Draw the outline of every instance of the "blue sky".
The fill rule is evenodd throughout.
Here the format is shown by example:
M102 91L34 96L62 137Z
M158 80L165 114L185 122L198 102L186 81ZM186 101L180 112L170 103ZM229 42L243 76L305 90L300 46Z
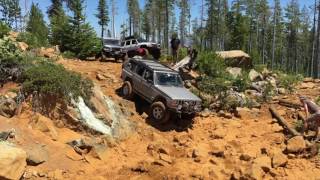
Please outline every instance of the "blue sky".
M96 13L97 6L98 4L98 0L85 0L86 2L86 17L88 22L94 27L98 34L100 34L100 29L98 24L97 23L97 19L94 14ZM127 0L115 0L117 9L117 13L115 21L116 29L117 33L119 33L120 27L121 24L125 22L128 17L127 10ZM30 6L32 2L40 4L39 5L39 6L45 14L46 16L46 12L49 5L50 7L50 0L24 0L20 0L23 11L24 11L24 7L25 1L27 1L28 7L30 10ZM192 20L200 14L200 6L201 0L191 0L191 10ZM302 8L304 4L305 5L309 6L313 4L314 0L298 0L299 3ZM288 3L289 0L281 0L281 5L284 6ZM142 8L143 8L145 0L139 0L140 6ZM273 4L273 0L269 0L271 7ZM177 10L176 14L179 14L179 10ZM233 0L229 0L230 3ZM110 2L110 0L106 1ZM111 12L111 10L108 11Z

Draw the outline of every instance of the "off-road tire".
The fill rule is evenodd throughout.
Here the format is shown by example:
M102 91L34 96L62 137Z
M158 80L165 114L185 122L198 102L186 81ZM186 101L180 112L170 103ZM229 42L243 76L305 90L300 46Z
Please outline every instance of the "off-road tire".
M133 91L132 85L130 81L126 81L123 83L122 90L122 94L124 98L128 99L132 99L134 94Z
M155 123L160 124L167 123L165 122L169 121L171 114L167 109L163 102L159 101L153 103L150 108L150 114L151 120Z

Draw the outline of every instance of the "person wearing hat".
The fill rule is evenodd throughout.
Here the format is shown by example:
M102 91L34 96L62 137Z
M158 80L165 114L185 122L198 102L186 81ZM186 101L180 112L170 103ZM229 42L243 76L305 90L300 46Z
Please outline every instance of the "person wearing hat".
M304 121L304 125L302 133L306 132L304 131L308 132L308 130L312 130L316 131L315 140L315 141L319 141L320 139L319 135L320 121L320 107L315 104L315 103L304 96L299 96L300 101L303 105L304 110L306 114L306 118Z

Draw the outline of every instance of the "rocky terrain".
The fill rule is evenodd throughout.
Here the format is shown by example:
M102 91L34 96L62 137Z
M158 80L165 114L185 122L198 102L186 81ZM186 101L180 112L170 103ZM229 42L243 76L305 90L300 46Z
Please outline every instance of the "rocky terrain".
M282 99L298 103L297 94L284 94L275 98L268 104L262 104L260 109L237 108L237 116L208 112L201 113L191 123L180 120L162 126L151 124L144 110L146 105L122 99L118 94L122 82L120 78L121 64L113 62L88 62L60 59L58 62L70 70L78 72L87 77L92 79L101 92L119 107L117 114L122 114L132 123L131 130L123 132L124 136L118 139L77 128L77 124L71 124L61 119L50 119L39 114L35 114L27 103L23 104L21 115L12 117L14 102L4 102L5 105L0 105L0 148L0 179L31 179L317 179L320 175L320 162L318 156L310 156L313 148L308 148L303 138L298 136L291 138L283 127L278 124L269 111L271 105L289 122L290 126L295 127L299 109L279 105L278 101ZM308 79L297 87L297 93L306 95L314 99L319 95L319 81ZM15 83L7 83L0 90L0 94L10 100L16 96L14 89L19 89Z

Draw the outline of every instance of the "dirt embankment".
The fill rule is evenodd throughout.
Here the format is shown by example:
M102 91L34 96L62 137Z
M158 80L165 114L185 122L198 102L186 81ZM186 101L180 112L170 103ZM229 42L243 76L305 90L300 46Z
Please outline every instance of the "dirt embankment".
M104 138L100 136L93 137L89 134L73 131L58 123L54 123L49 119L40 116L40 125L34 122L32 113L27 104L21 116L8 119L0 117L0 132L14 128L16 133L14 142L23 149L27 149L40 145L46 149L48 153L47 161L37 166L27 166L27 170L24 176L27 179L116 179L228 179L232 178L237 179L243 178L252 179L316 179L320 176L319 161L317 156L310 159L302 157L305 152L285 154L287 139L283 132L283 128L272 118L268 109L270 105L264 105L261 109L243 110L240 118L227 118L219 117L215 114L209 114L204 117L196 117L192 126L181 127L181 123L174 122L161 127L150 124L145 113L139 115L140 104L136 104L132 101L123 100L117 93L122 83L120 79L121 64L110 62L103 63L95 62L67 61L58 61L68 69L78 72L95 81L101 88L104 94L110 97L121 105L126 113L130 115L130 121L136 122L136 132L121 142L108 142L108 148L97 152L98 156L91 154L78 155L66 142L81 138L89 138L98 141ZM275 105L279 111L293 126L295 118L291 114L296 114L295 110L281 106ZM300 90L300 92L314 97L318 95L319 89L308 89ZM0 90L1 94L15 86L9 85ZM43 131L43 123L47 127L48 131ZM295 97L288 97L289 100L296 100ZM50 130L52 126L56 130Z

